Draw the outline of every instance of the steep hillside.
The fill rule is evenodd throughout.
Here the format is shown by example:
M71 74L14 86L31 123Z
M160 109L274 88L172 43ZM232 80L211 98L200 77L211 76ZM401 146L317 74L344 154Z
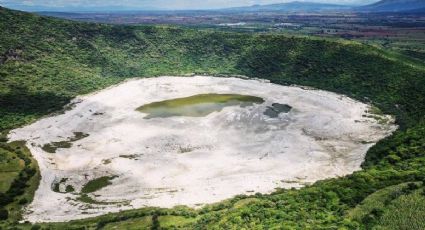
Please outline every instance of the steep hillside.
M421 0L383 0L376 3L362 7L358 8L361 10L365 11L382 12L399 12L408 11L423 10L424 7L425 9L425 1Z
M117 26L80 23L39 16L0 8L0 121L0 131L5 132L60 109L77 95L91 92L119 82L129 77L145 77L199 73L221 75L238 74L267 79L280 84L297 84L315 87L345 94L363 101L371 101L384 112L396 115L402 128L392 136L380 142L368 152L363 170L346 177L323 181L299 190L280 190L270 195L241 196L197 211L188 208L162 209L148 208L63 224L50 224L51 229L94 229L139 226L192 229L234 229L238 228L255 229L286 228L309 229L363 228L378 223L369 220L381 212L374 212L363 219L352 219L347 213L369 195L388 186L413 181L424 181L425 144L425 73L423 68L412 67L378 49L354 43L291 37L280 35L256 35L202 31L174 27L154 26ZM13 192L0 193L0 219L6 219L4 213L18 210L16 206L11 206L11 202L20 203L20 194ZM28 187L29 172L22 172L22 178L17 176L8 191ZM3 143L0 147L8 153L19 152L20 148ZM6 226L16 225L15 219L8 219L0 224ZM18 228L30 228L29 223Z
M367 97L371 98L376 94L382 98L386 95L408 90L404 87L413 87L414 91L419 93L416 82L423 79L417 78L418 73L399 62L392 61L383 57L379 50L355 44L337 43L321 40L291 38L279 35L253 35L200 31L169 27L154 27L148 26L132 27L79 23L44 17L2 9L0 9L0 28L3 32L0 37L1 75L3 79L0 85L1 101L0 112L1 118L0 129L6 129L27 123L40 116L58 109L76 95L89 92L117 82L126 77L197 73L222 74L231 73L270 78L283 83L299 83L319 86L328 89L347 93L363 100ZM394 103L386 105L387 112L407 113L414 111L400 106L411 106L401 98L392 98ZM425 103L417 103L414 108L424 111ZM375 85L368 84L366 88L361 86L368 77ZM393 92L381 91L385 88L390 88ZM424 100L419 96L416 100ZM406 77L411 80L405 82Z

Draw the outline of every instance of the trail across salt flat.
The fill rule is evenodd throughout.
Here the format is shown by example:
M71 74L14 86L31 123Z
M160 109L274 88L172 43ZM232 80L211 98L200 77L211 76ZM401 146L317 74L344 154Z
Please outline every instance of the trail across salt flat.
M40 165L42 179L33 201L27 209L25 219L34 222L64 221L94 216L127 209L149 206L172 207L176 205L186 205L195 207L229 198L238 194L268 193L279 187L297 187L322 179L349 174L359 169L366 152L374 143L393 132L397 128L391 122L383 123L367 117L368 106L344 96L319 90L309 90L272 84L264 81L233 78L198 77L163 77L131 80L113 87L75 99L76 106L62 114L45 118L25 127L14 130L10 133L11 140L26 140L28 146ZM246 107L231 106L203 117L175 117L144 119L146 115L135 110L147 103L207 93L234 94L249 95L263 98L266 102ZM102 176L117 176L109 186L88 195L99 203L89 204L77 200L82 186L89 181ZM90 135L72 143L72 148L60 148L54 153L45 152L42 148L45 144L69 140L77 131ZM288 113L282 113L276 118L267 117L263 112L273 103L289 104L293 109ZM65 178L59 190L68 185L74 187L76 192L60 193L53 191L52 185Z

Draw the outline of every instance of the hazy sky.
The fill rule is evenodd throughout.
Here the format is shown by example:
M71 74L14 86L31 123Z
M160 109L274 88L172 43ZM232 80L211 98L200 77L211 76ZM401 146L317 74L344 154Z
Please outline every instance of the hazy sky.
M83 7L87 8L96 7L106 7L115 6L128 7L138 9L144 9L142 8L150 9L154 8L161 9L207 9L222 8L238 6L245 6L257 4L265 4L289 2L294 0L0 0L0 5L7 7L17 8L22 7L58 7L66 9L67 8L78 8ZM366 4L378 1L379 0L305 0L303 1L345 4ZM304 0L297 0L302 1Z

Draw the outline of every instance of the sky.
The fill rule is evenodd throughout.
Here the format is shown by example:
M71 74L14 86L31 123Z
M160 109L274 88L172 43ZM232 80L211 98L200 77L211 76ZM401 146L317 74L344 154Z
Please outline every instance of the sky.
M241 6L248 6L256 4L267 4L289 2L295 0L0 0L0 5L6 7L23 10L34 9L34 10L46 8L47 9L51 8L68 9L96 8L113 9L117 7L123 9L130 9L139 10L144 9L148 10L157 9L175 10L190 9L214 9ZM353 4L358 5L372 3L379 0L297 0L301 1L330 3L343 4Z

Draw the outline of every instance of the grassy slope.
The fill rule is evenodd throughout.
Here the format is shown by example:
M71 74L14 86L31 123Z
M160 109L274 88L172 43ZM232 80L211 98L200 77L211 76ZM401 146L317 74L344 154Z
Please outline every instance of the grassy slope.
M357 221L365 223L368 228L385 229L425 229L425 222L423 221L425 218L425 183L404 183L397 185L388 187L380 190L370 195L359 205L354 209L350 211L349 216Z
M412 194L402 196L392 202L383 213L379 219L377 225L380 226L375 228L379 229L391 229L391 228L403 230L418 229L425 229L425 225L424 221L425 217L425 197L422 190Z
M10 157L18 161L20 166L15 168L15 173L6 177L0 171L0 182L7 184L4 189L0 191L0 209L6 209L9 213L9 219L3 223L0 220L0 229L2 225L9 225L17 223L21 218L22 208L32 200L35 192L38 187L41 177L39 171L37 162L31 156L31 152L26 147L24 142L15 142L7 144L0 142L0 156L4 156L5 152ZM12 197L11 201L6 197ZM15 166L14 160L11 165Z
M17 157L15 153L11 152L8 151L4 149L0 149L0 192L6 192L10 187L11 183L12 183L14 178L18 176L19 172L23 169L24 165L23 161L19 158Z
M188 228L206 229L237 228L257 229L274 227L297 228L355 228L365 224L345 215L369 195L380 189L403 182L422 180L425 176L425 170L422 166L425 161L425 81L423 68L413 67L375 48L352 43L303 38L296 38L279 35L256 35L201 31L169 27L133 26L114 26L71 22L12 11L0 8L0 53L4 64L0 64L0 130L6 130L23 125L60 108L76 95L90 92L118 82L128 77L199 73L216 74L240 74L268 79L280 84L300 84L346 94L363 101L371 101L386 113L395 114L402 129L392 136L382 141L369 151L363 170L347 177L322 181L300 190L283 190L271 195L257 195L248 202L241 202L245 197L237 197L228 201L207 207L198 212L191 210L166 210L144 209L75 222L64 225L50 225L59 228L77 226L109 226L136 218L144 220L146 216L186 216L190 221L180 221Z

